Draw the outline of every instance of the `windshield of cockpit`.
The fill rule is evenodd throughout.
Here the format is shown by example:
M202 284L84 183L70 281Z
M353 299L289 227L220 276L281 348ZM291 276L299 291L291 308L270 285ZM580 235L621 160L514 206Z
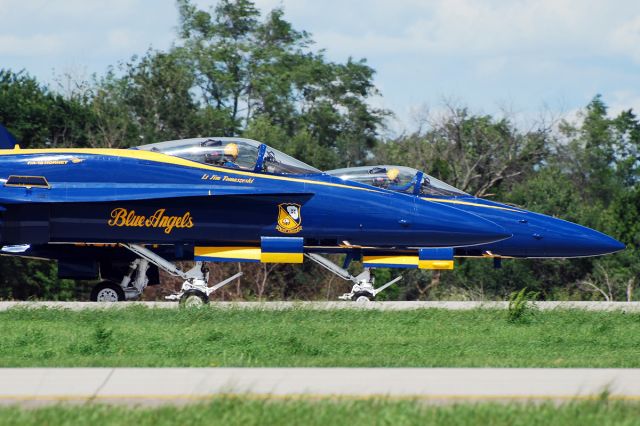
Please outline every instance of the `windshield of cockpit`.
M428 196L464 196L468 194L460 190L418 170L407 167L382 165L380 166L358 167L332 170L325 172L345 180L355 181L385 189L417 195Z
M250 139L221 137L223 138L200 138L162 142L138 147L139 149L157 152L205 164L222 167L277 174L310 174L321 173L319 170L262 143Z

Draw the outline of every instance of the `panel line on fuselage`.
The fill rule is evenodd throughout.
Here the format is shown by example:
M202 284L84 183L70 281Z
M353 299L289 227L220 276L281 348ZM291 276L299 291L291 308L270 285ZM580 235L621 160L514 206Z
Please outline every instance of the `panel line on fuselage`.
M465 205L476 207L490 208L495 209L509 211L526 214L528 212L524 210L519 210L506 207L496 206L478 203L456 200L446 199L426 197L420 197L426 201L437 202L454 204Z

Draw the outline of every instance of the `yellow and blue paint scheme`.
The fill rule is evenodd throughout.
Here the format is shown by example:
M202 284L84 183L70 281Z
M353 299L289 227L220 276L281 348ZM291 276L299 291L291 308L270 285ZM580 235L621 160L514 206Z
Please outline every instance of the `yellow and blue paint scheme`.
M382 268L414 268L436 270L450 270L454 268L454 252L452 248L419 248L415 254L400 254L388 253L384 254L376 253L378 254L371 253L363 255L362 262L365 267Z
M136 149L8 149L0 151L0 179L12 176L42 176L50 184L48 188L0 186L0 204L8 207L2 238L4 244L84 242L123 242L157 244L191 244L195 247L222 246L258 246L262 237L302 237L308 246L318 243L335 248L344 240L366 246L453 246L500 240L511 236L495 224L450 206L430 204L417 207L411 197L355 183L345 182L323 173L293 174L271 173L217 166L148 150ZM283 206L298 206L299 223L286 229L278 224L279 212ZM22 217L31 217L29 224Z
M262 251L261 256L261 262L266 263L303 263L304 243L304 239L300 237L262 237L261 241L262 241L261 247Z
M334 170L326 173L342 178L343 182L351 181L369 184L374 187L379 187L414 196L418 207L425 204L448 205L498 224L511 234L511 238L495 242L455 247L454 254L461 257L485 257L562 258L600 255L622 250L625 246L609 236L583 226L513 206L471 196L419 170L393 165L380 165ZM445 261L421 259L424 265L446 268L451 266Z
M194 260L199 261L222 262L277 263L302 263L304 251L303 238L297 237L263 237L261 241L261 246L257 247L237 246L199 247L194 247Z
M485 255L488 250L498 256L531 257L592 255L621 250L621 244L592 230L517 208L464 195L438 196L410 193L341 178L312 168L262 143L235 138L200 138L162 143L131 149L20 149L13 140L3 139L0 125L0 246L28 244L30 248L21 255L61 260L73 271L73 262L85 262L83 270L92 270L88 262L127 261L130 257L118 244L132 243L149 245L169 259L193 260L300 263L305 253L343 253L354 258L356 251L366 266L383 267L445 269L453 268L453 256ZM171 151L172 147L185 145L197 149L212 141L216 143L241 143L254 148L255 158L251 166L239 166L229 162L215 164L193 157L192 150L182 154ZM449 253L443 258L435 255L433 249ZM29 185L44 181L48 185ZM76 243L93 244L87 248Z
M206 247L199 247L197 245L194 249L194 260L199 261L222 262L244 262L257 263L261 261L261 251L260 247L234 246Z

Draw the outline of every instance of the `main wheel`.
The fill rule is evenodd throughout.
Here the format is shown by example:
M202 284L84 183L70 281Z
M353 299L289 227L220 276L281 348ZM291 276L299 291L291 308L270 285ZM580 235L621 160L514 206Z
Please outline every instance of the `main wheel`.
M95 285L92 290L90 296L90 300L96 302L119 302L125 300L125 294L122 288L118 285L110 281L104 281Z
M179 302L180 306L185 307L200 307L209 302L209 299L207 295L201 291L197 290L187 290L181 297Z
M358 302L367 302L375 300L375 296L371 293L362 291L356 293L352 296L352 300Z

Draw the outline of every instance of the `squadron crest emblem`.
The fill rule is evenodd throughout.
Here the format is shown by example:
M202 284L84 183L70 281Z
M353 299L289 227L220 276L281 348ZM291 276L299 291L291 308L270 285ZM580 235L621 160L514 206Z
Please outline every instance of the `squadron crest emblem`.
M301 208L300 204L290 203L283 203L278 206L278 217L276 229L280 232L290 234L297 233L302 230L301 219Z

